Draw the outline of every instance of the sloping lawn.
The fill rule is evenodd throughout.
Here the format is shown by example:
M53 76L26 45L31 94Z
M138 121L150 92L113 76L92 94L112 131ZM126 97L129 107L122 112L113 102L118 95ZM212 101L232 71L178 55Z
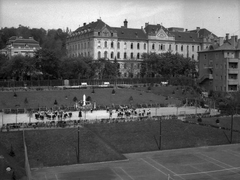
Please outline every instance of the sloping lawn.
M0 178L6 179L10 177L11 177L10 173L6 173L6 168L7 166L11 166L14 171L15 174L17 179L19 179L24 176L26 175L24 167L24 153L23 140L23 136L21 131L18 131L14 132L8 132L6 133L0 132L0 155L3 155L4 159L5 160L1 160L0 158L0 168L1 168L0 172L3 171L3 174L1 174ZM9 154L11 150L11 148L14 155L15 156L10 156Z
M220 123L219 122L219 126L224 127L230 129L231 127L231 117L229 116L227 117L217 117L211 118L213 117L207 118L202 118L202 123L205 124L216 125L216 120L219 119ZM233 129L236 130L240 131L240 117L238 116L234 116L233 119ZM197 118L189 118L186 120L193 122L197 122Z
M65 129L51 129L35 131L27 131L26 134L28 153L30 165L31 167L54 166L61 165L76 164L77 162L78 133L77 128L69 128ZM125 159L125 157L114 150L106 144L100 139L88 130L85 128L80 128L80 163L84 163L104 161Z
M159 140L160 121L149 120L145 121L125 122L114 123L86 124L80 130L80 163L98 162L103 161L119 160L126 159L121 153L128 153L150 151L158 150ZM53 166L75 164L77 163L78 132L77 128L65 128L61 129L29 130L25 132L26 142L28 150L28 155L31 168L34 168L46 166ZM229 142L226 136L230 132L224 130L210 127L187 123L184 123L179 120L162 120L161 126L162 132L162 138L161 149L173 149L191 147L209 146L213 145L228 144ZM10 151L10 145L11 143L16 154L16 161L22 171L24 167L24 157L22 141L22 132L16 131L15 132L3 133L0 134L0 142L7 151ZM234 133L233 138L234 143L240 143L239 133Z
M73 106L74 104L73 100L75 96L78 100L82 100L85 93L86 97L91 96L92 102L96 102L97 105L107 106L111 106L112 104L123 105L129 105L130 103L135 104L151 104L155 103L162 104L166 104L164 105L175 103L180 101L174 98L168 99L163 95L146 91L147 90L139 90L128 88L121 88L115 89L115 94L112 94L112 88L107 88L105 89L95 89L94 92L96 93L92 93L92 89L70 90L34 91L24 91L16 92L17 96L18 97L14 97L14 92L0 92L0 109L12 108L16 108L16 104L20 106L17 108L30 108L47 107L49 108L54 106L54 101L56 100L59 106ZM130 102L130 98L132 95L132 102Z
M142 121L138 122L121 123L103 124L99 124L87 125L87 127L94 131L100 136L108 143L109 143L122 153L142 152L147 151L158 150L158 146L157 144L159 137L159 121ZM225 144L229 143L227 139L222 130L214 128L203 126L196 126L198 125L184 123L178 120L163 120L162 123L162 149L173 149L191 147L195 147L211 145ZM155 137L157 140L156 142Z

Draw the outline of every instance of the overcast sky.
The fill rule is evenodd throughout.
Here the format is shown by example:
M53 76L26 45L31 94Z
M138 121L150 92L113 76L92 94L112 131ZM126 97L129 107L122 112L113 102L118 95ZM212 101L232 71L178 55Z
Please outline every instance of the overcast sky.
M218 36L225 36L226 33L230 33L230 35L238 35L240 39L240 0L0 0L0 27L18 27L20 24L32 28L56 29L69 27L73 31L82 26L84 22L88 23L96 20L100 18L110 26L119 27L123 25L123 20L128 19L128 28L141 28L147 21L151 24L161 24L165 27L181 27L185 29L192 30L197 27L206 28Z

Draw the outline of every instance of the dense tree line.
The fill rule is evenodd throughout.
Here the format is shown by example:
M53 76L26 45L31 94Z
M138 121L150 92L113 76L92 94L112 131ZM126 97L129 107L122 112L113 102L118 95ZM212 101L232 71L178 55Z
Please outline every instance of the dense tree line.
M148 54L146 53L142 55L143 59L141 71L141 76L144 77L170 77L181 76L196 77L197 75L196 66L196 62L193 60L189 58L185 58L181 55L176 53L177 54L173 54L170 52L165 52L167 53L158 54L154 53Z
M36 52L34 57L23 56L21 55L14 56L10 59L9 59L3 55L0 55L0 79L5 80L15 80L19 81L40 79L44 80L49 79L109 79L117 77L119 73L118 63L114 62L114 63L104 59L94 60L89 57L65 57L59 58L54 50L45 49L41 49Z

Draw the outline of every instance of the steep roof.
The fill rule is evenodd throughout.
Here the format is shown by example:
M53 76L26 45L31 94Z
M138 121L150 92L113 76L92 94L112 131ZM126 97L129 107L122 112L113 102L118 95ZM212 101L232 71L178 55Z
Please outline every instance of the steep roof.
M199 38L203 38L209 36L209 35L213 35L214 38L218 37L217 36L208 30L204 28L202 29L196 30L192 30L188 32L198 33L199 34Z
M171 32L175 38L176 41L183 42L198 42L201 40L199 39L197 34L193 32L187 32L189 31L185 32L180 32L174 31L176 32Z
M145 28L144 27L146 34L151 35L156 35L157 32L161 29L163 29L165 33L169 36L173 36L172 35L169 31L168 29L163 26L159 24L155 25L147 24Z
M123 28L125 27L121 28L114 27L114 28L117 32L117 35L119 39L126 39L141 40L147 40L147 36L143 30L141 29Z
M32 38L26 39L20 37L12 36L12 38L11 36L6 44L8 45L11 44L17 44L15 43L22 44L30 44L39 45L39 43Z
M236 46L235 48L231 43L227 41L228 42L226 42L222 45L215 49L216 50L236 50Z
M201 51L200 52L216 51L220 51L229 50L227 51L232 50L240 50L240 39L234 47L233 43L232 45L230 41L225 41L220 47L219 44L214 44L209 46L208 48Z
M105 25L111 32L111 30L114 31L114 29L112 28L101 20L102 19L97 19L97 21L93 22L92 22L81 27L80 27L73 32L80 32L85 30L92 31L101 30Z

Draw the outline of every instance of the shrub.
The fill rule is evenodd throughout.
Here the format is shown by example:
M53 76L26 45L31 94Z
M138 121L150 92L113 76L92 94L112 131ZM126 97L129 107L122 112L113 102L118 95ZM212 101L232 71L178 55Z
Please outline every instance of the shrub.
M112 93L113 94L115 94L115 90L113 88Z

